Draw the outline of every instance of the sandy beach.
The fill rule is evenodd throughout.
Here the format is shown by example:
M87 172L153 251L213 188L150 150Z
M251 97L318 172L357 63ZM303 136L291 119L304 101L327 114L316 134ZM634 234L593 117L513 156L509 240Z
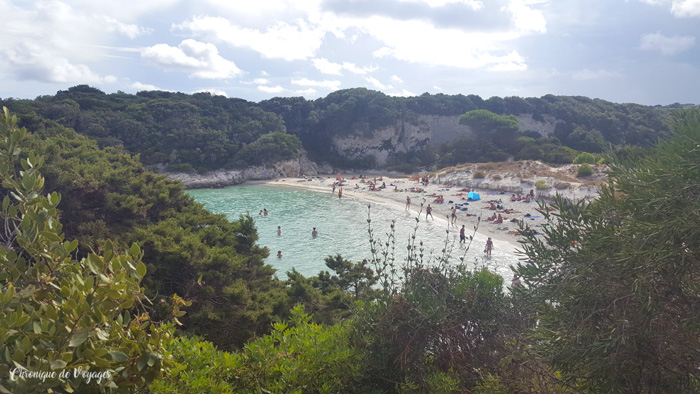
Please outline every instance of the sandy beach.
M426 219L426 206L431 205L434 219L451 221L452 208L457 204L455 231L465 226L467 236L473 234L475 225L479 223L477 233L483 237L492 237L495 247L514 254L521 246L518 241L524 238L518 234L519 221L540 233L545 222L537 201L524 202L524 194L521 201L511 201L512 193L501 191L468 188L429 182L427 186L417 179L381 176L376 176L377 185L384 188L371 190L370 183L375 181L375 176L366 176L363 181L358 175L348 175L343 177L342 196L376 201L395 205L405 210L407 196L411 199L410 209L416 213L421 212L421 221ZM337 194L342 188L336 185L334 192L333 184L337 181L336 177L317 176L306 179L294 178L281 178L267 183L282 186L308 188ZM467 196L468 190L473 190L480 195L480 201L470 201ZM488 219L494 215L503 217L502 224ZM440 195L445 202L440 203Z

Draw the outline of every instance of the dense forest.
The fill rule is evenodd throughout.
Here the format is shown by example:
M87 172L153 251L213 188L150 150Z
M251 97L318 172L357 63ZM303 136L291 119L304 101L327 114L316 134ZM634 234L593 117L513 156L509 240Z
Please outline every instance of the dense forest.
M447 256L436 265L426 266L419 253L419 239L402 246L414 251L407 262L395 262L383 252L392 239L371 238L367 261L351 262L338 255L326 258L328 270L307 278L292 270L282 282L263 261L270 251L257 245L257 233L250 216L233 221L208 212L184 193L183 185L148 170L126 144L90 138L30 108L56 98L40 98L34 101L12 101L18 117L5 110L0 119L0 170L3 225L0 234L0 391L16 393L55 392L358 392L503 393L526 392L588 393L693 392L700 391L700 286L699 190L700 180L700 112L677 112L673 128L648 134L669 136L662 143L639 142L649 149L642 155L610 156L610 180L593 203L557 200L554 211L543 209L552 223L539 238L523 231L525 258L515 269L523 284L505 289L502 278L486 269L467 270L456 256ZM469 107L460 119L486 138L519 134L511 116ZM250 135L250 144L280 135L293 136L284 114L277 116L250 103L230 101L268 114L271 128ZM400 116L408 99L385 98L396 105L396 113L382 112L388 117ZM379 113L366 112L366 119L375 119L367 131L387 123ZM74 98L115 96L78 88ZM103 375L61 376L57 372L77 369ZM493 138L495 148L508 152L511 139ZM181 95L181 107L196 96ZM232 145L238 154L249 145ZM123 94L128 100L151 100Z
M3 99L0 104L21 116L21 125L33 129L41 119L48 119L96 140L100 147L121 146L130 154L139 154L145 165L164 165L170 171L205 171L223 168L238 168L296 158L303 148L311 160L341 168L371 168L377 165L374 156L351 156L337 150L332 142L334 138L350 135L368 136L381 128L394 127L400 130L402 124L415 124L425 115L458 117L473 111L486 112L496 117L527 115L536 121L556 120L556 127L551 135L542 135L537 131L506 128L498 132L477 132L476 136L463 136L439 146L417 145L404 152L391 152L386 168L409 172L422 168L445 167L464 162L500 161L510 158L540 160L551 163L569 163L581 152L599 153L606 149L631 145L648 147L669 136L672 109L631 104L619 104L583 97L546 95L541 98L494 97L484 100L475 95L424 94L417 97L391 97L379 92L361 88L336 91L323 98L308 100L301 97L275 98L257 103L205 93L188 94L158 91L145 91L132 95L119 92L110 95L84 84L50 96L42 96L32 100Z

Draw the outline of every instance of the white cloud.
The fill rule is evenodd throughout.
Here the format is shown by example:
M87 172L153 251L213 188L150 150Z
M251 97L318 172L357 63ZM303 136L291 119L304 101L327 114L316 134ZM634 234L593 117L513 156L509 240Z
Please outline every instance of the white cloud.
M225 79L235 77L244 73L233 62L225 59L219 55L217 48L213 44L200 42L190 39L181 42L179 46L175 47L165 44L159 44L143 49L140 56L154 64L167 70L186 72L192 77L207 79Z
M267 93L279 93L285 90L283 87L279 86L273 86L275 87L269 86L258 86L257 89L263 91Z
M208 89L201 89L194 92L195 93L209 93L213 96L219 96L228 97L226 92L222 90L218 89L210 88Z
M678 17L696 17L700 16L700 0L674 0L671 8L671 12Z
M167 91L166 89L162 89L157 87L157 86L150 84L146 84L139 82L135 82L130 85L130 87L137 91Z
M29 42L25 42L20 49L10 49L5 51L5 59L9 64L19 78L25 80L35 80L44 82L63 83L110 83L115 81L117 77L111 76L102 76L92 71L86 64L75 64L59 53L55 51L50 51L45 48Z
M542 12L531 8L526 0L511 0L507 8L511 12L513 21L516 28L520 29L522 31L530 31L540 33L546 33L546 20Z
M318 92L315 89L311 88L308 89L300 90L295 91L296 94L305 95L314 95Z
M257 78L252 81L253 84L264 85L265 85L269 84L270 81L268 79L264 78Z
M318 87L327 89L332 90L338 90L341 85L341 81L335 80L330 80L316 81L305 78L299 79L294 79L290 82L294 85L301 86Z
M444 90L442 88L436 85L434 85L433 88L435 90L440 91Z
M474 9L478 9L484 6L480 1L468 0L422 0L431 7L441 7L446 5L455 3L460 4L464 4L470 6Z
M390 77L393 82L398 83L403 83L403 80L399 77L397 75L393 75Z
M344 62L342 66L343 68L344 69L356 74L364 75L375 71L378 69L378 65L373 65L365 67L360 67L356 65L353 63L348 62Z
M523 71L527 69L527 64L518 59L514 61L505 61L494 65L487 68L490 71Z
M581 81L584 80L595 80L607 78L617 78L622 76L621 74L615 71L603 70L591 70L586 68L576 72L572 75L572 79Z
M370 32L387 45L373 52L377 58L390 57L409 62L425 64L431 66L443 66L470 69L495 67L502 63L524 64L525 60L521 57L517 51L500 49L500 42L517 38L520 34L511 32L477 33L469 33L454 29L438 29L433 26L420 21L399 22L385 19L381 21L376 21Z
M389 96L404 97L412 97L417 95L405 89L403 89L399 92L392 92L388 93Z
M126 36L133 39L141 35L151 33L152 29L143 28L138 26L134 24L126 24L119 21L111 17L105 16L97 18L101 20L104 26L107 31L112 31L117 32Z
M658 33L649 33L651 34L646 34L641 37L640 48L641 50L658 51L665 56L671 56L691 49L695 44L695 37L689 36L678 36L668 37Z
M172 25L173 29L180 30L215 41L225 43L234 47L246 48L256 51L266 58L275 59L283 59L288 61L312 58L323 43L324 30L301 19L294 20L290 23L279 21L269 26L265 30L261 30L233 25L223 17L195 17L190 21Z
M341 69L344 67L340 64L332 62L324 58L316 58L312 60L314 65L321 73L335 75L342 75Z
M365 77L364 79L374 87L380 90L382 90L392 88L389 84L389 86L383 84L378 80L376 78L370 77Z

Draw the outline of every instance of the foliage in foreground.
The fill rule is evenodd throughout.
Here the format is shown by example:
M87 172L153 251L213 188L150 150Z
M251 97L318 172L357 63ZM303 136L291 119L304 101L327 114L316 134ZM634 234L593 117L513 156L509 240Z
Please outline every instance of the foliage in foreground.
M64 240L56 208L61 198L56 192L43 196L44 179L39 171L43 163L42 159L25 150L26 129L16 128L16 119L5 110L0 127L0 173L3 201L0 213L3 223L0 233L0 373L2 380L0 391L18 393L51 392L55 390L86 392L130 392L143 388L166 371L170 363L166 360L163 340L173 332L171 328L152 323L142 304L146 299L140 284L146 272L140 248L136 245L124 252L117 251L110 241L105 243L102 253L90 253L80 262L71 257L79 242Z
M346 325L341 324L324 326L310 322L310 316L304 313L303 307L297 306L291 311L291 317L287 322L274 324L271 333L248 344L238 353L219 352L211 343L201 341L196 338L179 338L171 340L168 349L173 353L176 366L165 379L153 383L150 388L153 392L164 393L206 392L211 393L258 393L262 392L297 393L334 393L350 390L364 367L356 350L351 346Z
M532 310L540 321L534 339L542 359L562 371L566 379L592 392L628 393L651 392L700 392L700 270L700 183L700 112L686 112L679 118L675 139L659 145L653 154L637 157L633 160L618 160L612 164L609 182L603 187L598 200L590 204L559 199L554 204L559 210L546 214L554 225L546 228L544 239L530 237L524 246L528 260L516 267L528 289L522 293L530 299Z

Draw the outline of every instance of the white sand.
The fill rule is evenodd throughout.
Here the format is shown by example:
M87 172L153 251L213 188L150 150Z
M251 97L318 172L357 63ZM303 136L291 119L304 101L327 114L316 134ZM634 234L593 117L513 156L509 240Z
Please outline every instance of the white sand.
M518 223L511 222L512 219L522 220L524 224L541 233L542 225L546 223L541 212L538 203L534 201L529 203L510 201L511 193L475 189L480 195L481 201L467 201L466 193L463 187L447 187L441 184L430 183L427 187L408 178L398 178L376 177L378 185L386 184L386 188L379 191L369 191L369 183L364 183L358 178L352 180L353 175L348 175L343 189L343 196L379 201L394 204L401 208L405 208L407 195L411 198L411 210L417 212L422 210L421 219L425 219L425 208L429 203L433 210L433 217L449 220L452 207L456 204L468 203L466 211L457 210L456 229L465 226L467 236L473 233L473 229L481 216L478 230L479 238L493 237L496 248L512 253L521 248L518 240L524 239L515 231L520 228ZM297 178L283 178L269 182L270 184L306 188L332 192L332 185L337 180L333 177L315 177L304 180ZM497 224L486 219L495 213L503 215L503 223ZM503 209L489 210L489 200L498 201L500 198ZM434 202L438 195L442 195L445 203L439 204ZM423 188L425 192L410 192L410 187ZM517 213L504 213L504 209L514 209ZM374 176L365 179L373 182ZM340 188L336 187L336 195ZM460 197L458 193L466 195ZM393 190L398 187L398 192Z

